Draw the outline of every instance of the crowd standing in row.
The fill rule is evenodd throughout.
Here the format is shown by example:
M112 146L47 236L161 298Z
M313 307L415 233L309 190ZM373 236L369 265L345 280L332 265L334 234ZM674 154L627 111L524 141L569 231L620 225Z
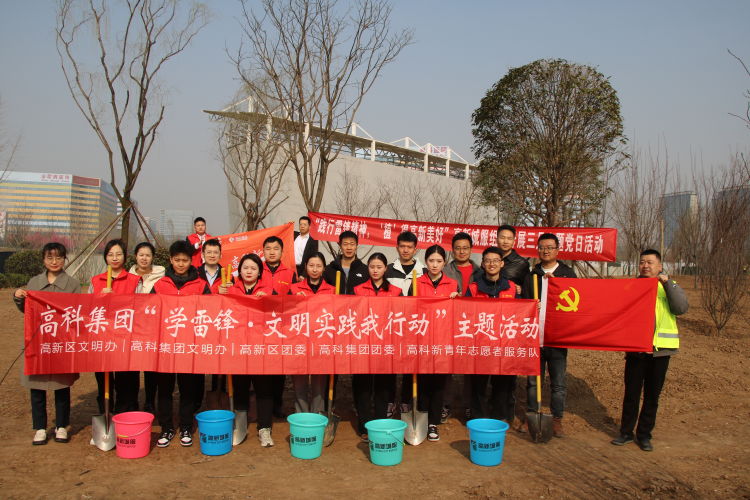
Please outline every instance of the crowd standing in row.
M256 296L334 294L338 274L341 294L364 296L482 297L499 299L534 298L534 289L545 295L549 277L576 277L574 270L558 260L559 240L552 232L538 236L538 263L530 270L528 261L514 250L516 228L502 224L497 233L498 246L484 249L480 266L471 260L473 242L469 233L456 233L452 240L452 261L441 246L433 245L424 251L425 264L417 258L418 237L407 230L397 236L398 259L390 264L382 253L371 253L366 264L358 258L358 234L347 230L338 235L339 253L329 265L310 234L310 218L301 217L294 241L295 270L283 265L284 242L273 235L263 242L264 260L251 252L240 259L236 278L222 282L221 243L207 233L204 218L194 220L195 233L169 247L169 267L154 266L155 247L147 242L139 243L134 250L135 264L126 271L127 247L121 240L111 240L104 247L104 258L108 271L92 277L88 293L107 294L150 293L172 295L228 294ZM659 277L652 353L626 353L625 387L620 434L611 444L624 445L634 441L645 451L652 451L651 432L654 428L659 398L671 356L679 350L679 337L675 317L687 311L686 293L663 273L659 251L645 249L640 256L639 277ZM191 447L194 417L203 404L205 381L204 374L144 372L145 411L155 413L161 430L156 446L167 447L179 432L179 444ZM400 405L397 397L397 374L353 374L352 390L359 437L367 441L365 423L373 419L392 418L411 410L411 374L402 375ZM461 392L466 418L496 418L514 424L516 375L465 375ZM76 374L23 376L22 384L30 389L35 445L47 443L46 390L55 391L55 441L67 443L70 420L70 387L80 375ZM273 417L283 417L282 404L285 375L234 375L235 409L248 411L251 386L256 399L258 439L263 447L275 445L271 435ZM80 284L63 271L67 249L59 243L48 243L42 250L45 272L32 278L25 289L15 290L14 300L22 312L27 290L80 293ZM428 412L428 440L439 441L439 425L448 419L452 410L445 402L451 374L419 374L418 410ZM542 377L549 371L554 437L564 437L563 420L565 406L567 349L542 347L540 354ZM325 412L328 379L326 375L294 375L295 412ZM139 410L140 372L110 372L110 384L114 389L114 413ZM527 377L528 411L536 412L536 377ZM96 372L99 412L104 414L104 372ZM173 395L176 383L179 395L177 427L173 416ZM212 389L221 388L221 377L213 376ZM517 430L527 432L523 420ZM639 413L642 392L644 403Z

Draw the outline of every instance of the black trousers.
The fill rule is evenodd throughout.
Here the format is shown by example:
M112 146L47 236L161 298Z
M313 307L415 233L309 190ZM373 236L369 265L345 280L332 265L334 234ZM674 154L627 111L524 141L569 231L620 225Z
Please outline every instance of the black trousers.
M444 398L445 389L450 375L444 374L418 374L417 378L418 384L418 411L428 411L428 421L429 425L439 425L441 422L441 415ZM412 374L403 375L402 382L402 403L412 404Z
M664 384L669 363L670 356L655 357L649 353L627 353L624 376L625 388L620 433L625 436L632 437L635 428L635 436L639 439L651 439L651 433L655 425L660 394ZM639 411L640 400L643 393L643 403Z
M35 430L47 428L46 390L31 389L30 392L33 429ZM55 406L55 427L65 427L69 425L70 421L70 387L54 390Z
M158 383L158 372L146 371L144 374L144 380L145 402L144 407L149 407L155 410L156 404L156 399Z
M256 399L257 423L257 429L268 428L272 428L274 405L274 396L277 389L279 375L232 375L234 394L234 404L236 410L245 411L249 410L249 394L251 383L254 390Z
M354 374L352 377L352 387L353 397L358 417L358 433L363 434L367 433L365 423L375 419L382 419L386 418L387 407L391 399L393 384L395 380L395 375L387 374L381 374L377 375L371 374Z
M514 418L516 375L471 375L471 406L472 418L490 418L504 420L511 424ZM491 391L489 400L486 399L486 389L489 381L491 385Z
M114 376L115 382L115 392L117 395L114 411L116 413L135 411L139 410L138 401L138 395L140 384L140 372L136 371L124 371L122 372L115 372Z
M284 375L271 375L272 379L273 387L273 411L279 413L283 410L283 394L285 386L286 376Z
M173 414L173 394L176 380L180 396L178 405L179 411L179 430L192 430L194 413L200 408L201 402L197 400L197 395L200 391L202 400L203 385L206 377L202 374L172 373L158 373L157 378L158 403L157 408L157 418L163 431L174 429Z

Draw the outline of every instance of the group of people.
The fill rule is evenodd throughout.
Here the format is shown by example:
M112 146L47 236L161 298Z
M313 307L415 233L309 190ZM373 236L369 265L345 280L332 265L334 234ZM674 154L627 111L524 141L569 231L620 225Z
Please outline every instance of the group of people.
M436 244L424 250L424 264L417 256L418 238L409 230L397 235L397 259L390 263L383 253L371 253L364 263L358 256L359 239L355 232L345 231L338 236L339 253L329 264L309 232L310 218L300 218L294 244L296 270L283 265L284 241L273 235L263 242L263 260L252 252L240 258L236 278L222 280L221 242L207 234L205 219L198 217L194 223L195 233L170 245L168 267L154 265L155 248L148 242L139 243L134 250L135 264L126 271L127 249L123 240L109 240L103 254L108 271L92 277L88 293L108 294L152 293L170 295L230 294L255 296L335 294L338 280L340 294L364 296L482 297L500 299L537 299L536 290L545 295L549 277L577 277L572 268L557 260L560 245L556 234L544 233L537 240L539 262L530 269L528 260L514 250L516 229L504 224L497 230L497 245L484 249L479 266L471 258L474 242L467 232L453 235L451 261L442 247ZM688 309L684 291L663 273L660 254L654 250L644 250L640 256L639 277L659 277L655 317L653 353L626 353L625 387L620 434L611 444L624 445L635 440L642 450L652 451L651 434L670 356L678 352L679 338L675 317ZM145 410L155 414L161 429L156 445L166 448L178 434L181 446L191 446L194 416L203 404L205 378L203 374L144 372ZM402 396L397 400L398 374L353 374L351 379L358 434L367 441L366 423L372 419L393 418L412 409L412 375L402 374ZM514 424L516 375L465 375L461 392L466 418L495 418ZM70 412L70 387L79 376L75 374L23 376L22 384L30 389L35 445L47 443L46 390L54 390L56 411L54 440L67 443ZM274 446L271 431L274 416L281 417L285 375L233 375L235 410L246 411L249 407L251 386L255 394L258 438L262 447ZM16 303L22 312L27 290L78 293L81 286L63 270L67 251L60 243L48 243L42 250L45 271L13 294ZM428 441L440 440L439 427L452 413L446 398L451 374L419 374L418 410L428 412ZM542 377L549 373L554 437L564 437L563 418L565 409L567 349L542 346L540 356ZM140 372L96 373L99 411L104 414L105 376L109 376L114 395L113 413L139 410ZM327 375L293 375L295 412L321 412L326 411ZM527 411L536 412L536 377L527 377ZM179 393L177 425L172 411L175 383ZM212 389L220 389L220 378L214 375ZM526 432L526 424L522 419L516 430Z

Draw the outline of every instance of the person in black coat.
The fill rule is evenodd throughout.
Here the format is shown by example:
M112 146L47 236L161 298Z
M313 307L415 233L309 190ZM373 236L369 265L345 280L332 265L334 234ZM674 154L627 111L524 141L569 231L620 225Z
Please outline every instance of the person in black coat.
M302 216L299 220L299 231L294 231L294 246L295 262L297 270L297 276L302 278L304 269L304 264L310 256L318 252L318 241L312 238L309 233L311 220L308 216Z

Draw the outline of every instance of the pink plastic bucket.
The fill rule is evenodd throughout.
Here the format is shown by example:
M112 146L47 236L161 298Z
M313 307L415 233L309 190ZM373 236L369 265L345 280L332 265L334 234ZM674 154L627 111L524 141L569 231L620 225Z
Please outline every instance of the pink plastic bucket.
M136 411L131 412L126 412L114 415L112 419L115 427L116 443L116 454L121 458L141 458L149 454L150 449L152 421L154 417L151 413Z

